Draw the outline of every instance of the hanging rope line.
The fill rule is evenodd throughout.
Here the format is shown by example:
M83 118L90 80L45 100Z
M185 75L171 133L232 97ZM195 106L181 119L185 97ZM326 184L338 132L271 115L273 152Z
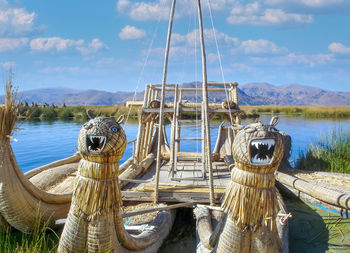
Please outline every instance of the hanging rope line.
M160 21L160 17L159 17L157 22L157 26L155 27L153 35L147 51L146 57L145 59L140 73L135 90L132 101L133 102L135 102L137 94L138 88L139 90L140 83L144 73L145 67L147 66L150 54L153 47L153 44L155 40L159 26ZM124 125L124 129L127 125L128 121L132 108L133 104L132 102L130 106L129 108L127 116Z
M212 12L211 5L209 0L207 0L208 10L209 8L210 17L212 28L213 33L216 47L219 62L222 78L224 85L224 87L226 99L229 103L229 96L227 91L227 87L224 75L224 71L223 71L221 55L218 44L217 35L216 37L216 32L214 24ZM231 124L232 126L233 124L233 120L230 106L228 106L229 113Z

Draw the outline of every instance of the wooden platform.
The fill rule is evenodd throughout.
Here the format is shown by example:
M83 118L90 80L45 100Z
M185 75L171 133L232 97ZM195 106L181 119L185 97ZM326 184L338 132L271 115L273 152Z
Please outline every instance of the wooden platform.
M178 162L177 172L173 177L177 179L172 181L168 162L161 165L159 189L159 202L189 202L205 204L209 204L209 189L208 172L205 180L203 177L201 163L197 161L184 161L182 162ZM139 201L146 202L153 201L155 166L155 162L144 175L136 178L136 180L142 180L143 182L135 181L138 183L129 183L122 192L124 201ZM213 162L213 169L215 193L215 202L219 203L222 195L230 179L230 174L224 162Z

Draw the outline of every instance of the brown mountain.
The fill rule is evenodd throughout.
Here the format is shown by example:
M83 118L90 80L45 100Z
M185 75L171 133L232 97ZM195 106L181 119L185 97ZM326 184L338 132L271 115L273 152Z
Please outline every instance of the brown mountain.
M343 92L331 91L309 86L307 86L296 84L291 84L278 86L274 86L270 84L262 83L251 83L240 86L240 89L250 96L253 97L259 96L260 97L270 101L266 104L281 105L291 105L314 106L350 106L350 92Z
M265 83L251 83L239 86L239 100L241 105L285 105L342 106L350 106L350 92L344 92L330 91L314 87L295 84L276 86ZM20 92L17 97L23 102L25 101L29 103L34 102L39 104L44 103L60 105L64 103L68 105L101 105L124 104L126 101L133 100L134 92L125 92L119 91L115 93L97 90L78 90L63 88L50 88L46 89L39 89ZM219 102L225 100L225 95L219 95L214 92L209 92L209 102ZM201 96L201 92L192 92L186 95L182 99L194 101L197 97L200 102ZM142 100L144 91L136 93L136 100ZM196 87L196 82L182 84L184 87ZM172 95L168 94L166 100L173 99ZM4 96L0 96L0 105L4 100ZM197 87L201 87L201 84L197 83Z

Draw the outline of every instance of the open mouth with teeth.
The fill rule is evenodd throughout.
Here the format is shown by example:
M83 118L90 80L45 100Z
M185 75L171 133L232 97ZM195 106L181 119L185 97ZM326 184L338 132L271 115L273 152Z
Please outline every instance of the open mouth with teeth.
M254 164L266 165L271 163L271 160L273 156L275 148L275 140L273 139L261 139L259 140L255 140L251 141L250 146L251 163Z
M87 148L89 152L89 153L96 154L100 154L103 150L105 146L106 141L106 137L104 136L87 136Z

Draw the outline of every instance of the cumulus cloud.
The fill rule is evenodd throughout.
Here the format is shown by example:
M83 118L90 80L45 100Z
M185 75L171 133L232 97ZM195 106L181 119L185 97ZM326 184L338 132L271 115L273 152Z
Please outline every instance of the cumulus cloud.
M146 33L144 30L140 29L139 29L134 26L133 26L128 25L124 27L119 34L119 38L123 40L141 39L141 38L145 37Z
M346 3L346 0L265 0L266 3L272 5L280 5L289 4L287 5L294 4L299 5L316 8L320 8L328 6L341 5Z
M91 71L91 69L79 67L80 66L74 66L72 67L47 67L41 70L40 72L47 73L60 73L64 72L77 73L86 73Z
M34 20L37 15L33 12L29 12L22 8L12 8L7 5L7 3L3 3L2 6L0 3L0 35L7 35L5 36L16 35L25 34L33 31L34 27Z
M206 43L215 43L215 36L220 44L222 44L230 46L233 46L238 44L239 40L238 38L230 36L228 34L221 32L217 30L208 29L204 29L203 31ZM176 44L185 43L189 45L193 45L198 44L199 40L199 31L200 30L196 29L184 35L179 34L175 32L172 36L172 40L174 44Z
M157 19L166 20L168 19L169 13L170 1L168 0L159 0L151 2L135 2L131 3L130 1L126 0L119 0L117 3L117 9L121 12L128 14L132 19L137 20L153 20Z
M65 39L58 37L49 37L45 38L36 38L30 41L30 48L34 51L51 51L49 50L63 51L75 46L79 46L83 44L84 42L83 40L79 40L77 41L69 39Z
M251 60L256 63L260 63L278 65L285 66L298 64L301 65L307 65L311 67L314 67L318 65L322 65L327 64L333 62L335 62L333 55L329 54L317 54L307 55L291 53L288 53L288 54L280 56L272 57L251 57Z
M350 54L350 47L347 47L341 43L334 42L332 43L328 46L328 48L332 53L343 54Z
M121 0L117 1L117 10L120 11L124 11L128 9L131 4L129 0Z
M79 40L65 39L58 37L47 37L45 38L35 38L30 41L30 47L32 51L40 52L55 51L59 52L64 51L69 49L73 49L78 51L84 55L95 53L100 50L108 47L101 42L98 38L94 38L90 43L86 44L84 40Z
M313 23L313 16L304 14L294 13L288 13L281 9L271 8L265 8L261 6L258 2L254 2L244 5L237 3L231 10L230 15L227 19L227 22L234 25L242 24L259 25L273 25L294 24Z
M0 52L11 51L17 50L22 48L28 44L28 39L26 38L0 38Z
M97 52L103 49L107 49L108 48L100 39L96 38L95 38L86 46L78 46L76 49L82 53L84 55L92 54Z
M258 40L250 40L242 41L240 45L236 48L231 50L232 53L237 53L242 52L246 54L276 54L285 53L289 50L287 48L278 46L274 43L270 41L262 39Z

